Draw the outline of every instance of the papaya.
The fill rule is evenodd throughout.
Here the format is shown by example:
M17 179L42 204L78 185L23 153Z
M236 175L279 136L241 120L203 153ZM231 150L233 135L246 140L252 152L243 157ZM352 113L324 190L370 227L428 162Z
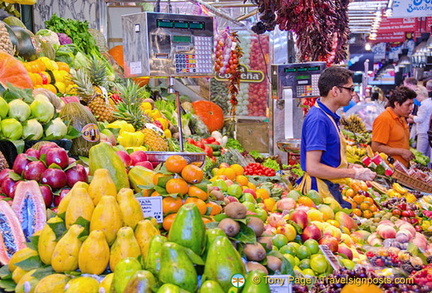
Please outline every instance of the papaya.
M0 233L0 263L4 265L8 264L13 254L20 250L26 247L25 241L26 242L24 234L19 221L16 215L9 204L5 201L1 200L0 203L0 231L3 233Z
M84 182L78 181L73 186L60 202L60 203L57 209L57 213L60 215L66 212L68 206L73 193L75 189L79 188L83 188L88 189L89 186L88 183Z
M60 239L55 247L52 255L51 264L54 271L59 272L72 271L78 269L78 259L79 251L81 247L82 243L79 237L85 228L76 224L71 226L64 236Z
M224 291L228 291L231 286L231 277L235 274L240 274L245 275L246 271L245 266L238 251L234 248L227 236L218 236L210 245L205 264L203 277L207 280L213 280L219 283Z
M41 231L38 242L38 251L41 261L49 266L51 264L51 260L54 249L57 243L57 238L56 234L53 229L54 228L59 234L66 229L64 222L60 217L56 216L49 219L44 227Z
M68 282L65 287L65 293L98 293L99 291L99 283L95 278L89 277L77 277L68 281Z
M144 214L142 210L141 206L139 202L135 196L133 190L129 188L123 188L118 192L117 197L117 201L119 205L120 209L121 216L124 224L134 229L138 223L140 221L144 219Z
M14 271L12 273L12 280L17 284L18 284L22 277L30 271L25 270L20 267L16 267Z
M116 266L121 259L128 257L133 257L137 258L140 254L140 248L136 239L134 235L134 232L131 227L123 227L117 232L117 236L112 246L111 246L109 263L111 271L115 272Z
M160 235L160 231L153 224L150 220L143 220L139 221L135 230L135 236L140 247L142 257L144 258L147 256L151 239L156 235Z
M34 179L29 181L21 181L17 186L12 204L12 208L21 224L22 229L27 240L37 231L41 230L45 226L47 217L46 213L46 209L43 197L38 184Z
M144 264L145 269L146 269L152 272L153 274L158 275L161 267L161 262L160 264L161 256L161 250L162 246L167 240L167 238L163 236L159 235L155 235L150 242L149 247L148 253L145 257L144 261L145 265Z
M36 269L34 269L24 274L17 283L15 290L16 293L33 293L37 284L39 280L34 277L33 275L36 271Z
M89 165L90 175L93 175L97 169L104 168L108 170L116 186L117 193L121 188L129 188L129 181L128 176L126 171L126 167L120 157L116 153L111 145L104 142L102 142L90 148L89 153Z
M34 293L46 293L59 292L63 292L65 286L71 278L66 275L62 274L51 274L41 279L36 285Z
M10 259L8 266L9 269L12 273L17 267L17 265L16 264L33 256L37 256L38 255L37 251L34 250L28 247L26 247L18 251L14 254L12 256Z
M245 284L243 288L242 289L242 293L271 293L270 288L268 282L265 281L266 275L263 271L259 270L254 270L249 272L246 278ZM259 282L256 281L258 280Z
M117 193L116 186L107 169L103 168L95 170L95 171L92 179L88 188L88 192L95 206L97 205L100 200L101 196L111 196L115 197Z
M121 217L120 208L115 198L116 197L106 195L101 197L101 199L95 208L93 212L92 217L90 223L90 231L99 230L103 232L108 243L110 245L114 242L117 233L119 229L123 226L123 222Z
M202 255L205 243L205 232L206 228L201 215L196 205L192 203L182 205L177 214L169 231L168 237L168 241L174 242L181 245L191 249L197 254Z
M124 292L125 289L129 281L136 272L142 269L140 263L136 258L132 257L127 257L119 261L116 267L116 271L114 273L113 281L112 285L114 286L115 292Z
M213 280L206 280L201 286L199 292L200 293L224 293L224 291L220 285L219 284L219 283Z
M128 175L130 182L132 187L136 193L143 191L143 186L152 186L153 184L153 178L156 173L152 170L146 168L142 166L134 166L129 170ZM152 189L147 189L150 190Z
M205 259L209 250L210 246L210 244L219 236L226 236L225 232L222 229L218 228L213 228L211 229L207 229L206 232L206 247L204 255Z
M89 195L87 189L83 188L76 188L73 192L66 210L65 223L67 228L71 227L76 221L80 217L81 217L89 221L91 220L92 214L94 209L94 205L92 200Z
M158 289L157 293L190 293L190 292L183 289L173 284L164 284Z
M153 274L150 272L146 270L138 270L140 271L136 271L134 275L132 276L124 289L123 293L152 293L152 287L156 285L156 280Z
M191 292L195 292L198 286L197 279L197 273L195 269L194 265L189 257L186 253L185 248L179 244L172 242L166 242L162 245L161 254L161 268L159 274L159 280L163 283L167 283L176 285L183 289Z
M114 273L109 273L109 274L105 276L102 280L99 285L99 292L102 293L108 293L113 291L111 291L113 279L114 275Z
M93 230L88 237L83 243L80 249L78 257L78 262L79 268L82 273L96 274L98 275L104 272L109 262L110 250L104 234L101 230Z

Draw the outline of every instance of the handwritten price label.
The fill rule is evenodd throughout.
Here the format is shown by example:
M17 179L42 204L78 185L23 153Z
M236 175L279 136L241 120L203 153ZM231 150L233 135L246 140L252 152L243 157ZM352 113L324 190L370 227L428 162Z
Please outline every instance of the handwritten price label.
M155 197L137 197L138 201L139 201L145 217L154 217L158 223L162 223L163 221L162 199L160 195Z

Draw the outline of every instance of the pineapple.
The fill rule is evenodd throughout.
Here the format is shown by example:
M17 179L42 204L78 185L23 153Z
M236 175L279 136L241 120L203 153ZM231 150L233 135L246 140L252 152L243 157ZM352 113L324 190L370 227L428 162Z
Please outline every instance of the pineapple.
M10 39L9 34L5 25L3 22L0 22L0 51L4 51L9 54L13 56L15 55L15 49Z
M0 171L4 169L10 168L9 167L8 163L2 152L0 150Z
M125 85L121 84L117 84L117 90L122 100L116 105L117 111L114 115L117 119L125 120L127 122L133 125L136 130L144 129L146 123L150 123L150 119L142 110L140 106L144 98L145 88L137 86L132 80L128 79Z
M143 143L147 148L150 151L167 151L168 149L168 144L166 140L161 137L163 136L158 135L157 132L149 128L144 128L146 129L141 130L144 134L144 143Z

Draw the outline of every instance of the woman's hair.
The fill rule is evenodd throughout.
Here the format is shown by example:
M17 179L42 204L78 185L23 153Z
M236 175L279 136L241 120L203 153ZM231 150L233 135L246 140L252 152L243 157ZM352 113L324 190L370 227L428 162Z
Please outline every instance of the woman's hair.
M318 81L318 85L320 96L324 97L328 95L329 91L335 86L342 86L347 84L349 80L353 78L353 72L347 69L342 67L333 66L325 69L321 74Z
M389 99L387 106L389 106L393 108L395 107L395 103L398 102L400 105L407 101L407 100L416 98L417 95L416 92L404 86L399 86L394 89Z
M379 93L377 92L373 92L371 96L371 101L377 101L379 98Z
M420 85L416 88L418 89L414 92L416 92L417 96L420 96L424 98L428 98L428 92L426 88L426 87Z

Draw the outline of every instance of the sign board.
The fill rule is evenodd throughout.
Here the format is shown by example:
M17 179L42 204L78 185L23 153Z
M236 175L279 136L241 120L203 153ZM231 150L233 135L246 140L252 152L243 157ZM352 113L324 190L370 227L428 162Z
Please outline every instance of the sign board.
M432 16L432 4L430 0L394 0L393 5L393 12L392 17L396 18L405 17L423 17Z
M320 250L322 251L325 257L330 264L334 270L337 270L341 268L341 267L337 259L333 253L329 248L327 245L319 245Z
M293 277L289 275L269 275L264 278L266 278L265 282L269 285L271 293L292 293L292 287Z
M139 201L144 214L144 217L151 217L155 218L158 223L162 223L163 221L162 199L162 197L160 196L157 196L153 197L137 197L138 201Z

